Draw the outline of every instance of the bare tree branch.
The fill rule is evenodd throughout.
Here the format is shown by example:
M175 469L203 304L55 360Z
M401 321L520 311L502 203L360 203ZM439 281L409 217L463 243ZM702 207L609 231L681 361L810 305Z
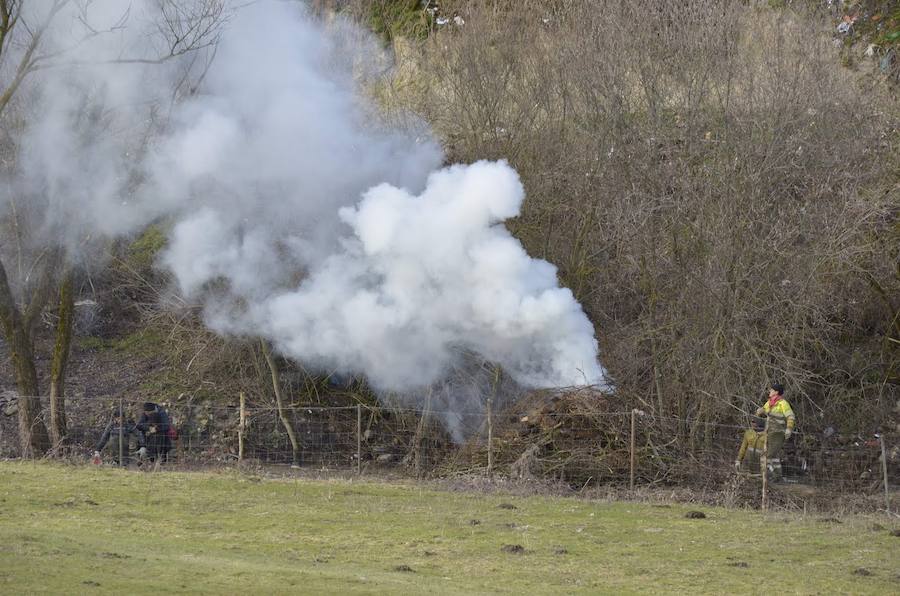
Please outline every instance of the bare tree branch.
M54 19L70 0L54 0L44 20L30 34L30 40L24 53L18 64L13 80L0 95L0 116L24 80L34 69L34 55L40 45L42 37ZM4 38L8 33L9 29L4 29ZM2 50L2 44L0 44L0 50ZM23 20L22 25L26 26Z

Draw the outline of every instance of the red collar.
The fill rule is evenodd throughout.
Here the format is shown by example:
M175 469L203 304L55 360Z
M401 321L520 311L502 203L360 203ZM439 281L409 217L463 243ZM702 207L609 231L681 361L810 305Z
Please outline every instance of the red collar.
M769 407L771 408L775 406L782 398L782 396L777 394L775 396L770 398L768 402Z

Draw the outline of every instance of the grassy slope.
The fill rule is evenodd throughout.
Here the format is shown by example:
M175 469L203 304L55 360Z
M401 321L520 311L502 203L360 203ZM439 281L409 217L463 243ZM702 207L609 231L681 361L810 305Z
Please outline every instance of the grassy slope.
M195 593L345 593L349 592L386 593L542 593L652 590L713 593L759 591L759 582L779 576L788 592L890 593L900 589L900 540L885 529L872 530L873 520L860 517L838 523L765 516L747 511L707 510L708 519L685 519L686 508L534 497L526 498L438 492L418 487L342 481L266 480L234 473L149 473L5 461L0 464L0 593L144 591L163 589ZM783 565L775 572L763 544L767 538L780 545ZM506 543L525 546L524 555L502 552ZM853 574L860 566L872 571L871 577ZM497 507L511 502L517 509ZM397 571L404 564L413 571Z

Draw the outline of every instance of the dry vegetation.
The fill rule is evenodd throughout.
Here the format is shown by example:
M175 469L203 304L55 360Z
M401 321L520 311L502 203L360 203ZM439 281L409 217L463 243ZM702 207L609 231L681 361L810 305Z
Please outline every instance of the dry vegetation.
M530 253L557 264L561 281L575 291L597 328L604 361L623 400L658 414L691 421L660 430L677 435L687 447L704 448L712 438L700 432L709 423L740 420L772 377L783 379L807 433L831 423L843 429L874 431L896 413L900 327L897 104L890 90L841 66L827 15L754 3L707 0L682 2L561 2L441 2L441 14L461 16L466 24L438 26L426 40L396 42L399 75L379 92L386 104L416 111L432 125L448 150L448 161L506 158L521 174L528 194L523 215L510 225Z
M432 127L453 163L506 158L521 174L528 196L521 216L508 224L530 254L557 265L561 283L571 288L595 324L603 363L616 383L615 404L596 404L596 411L578 411L571 424L525 432L516 424L498 439L497 463L522 472L561 477L580 469L579 484L605 465L611 478L623 475L622 422L596 432L620 434L579 451L584 427L608 407L620 412L638 406L649 413L639 448L657 455L651 479L686 477L664 462L680 461L674 454L734 450L714 430L716 424L743 424L770 378L781 379L799 416L801 432L812 435L830 424L847 433L887 430L896 434L900 405L900 161L896 91L877 77L844 68L828 14L775 3L722 0L665 0L443 1L433 14L415 0L319 0L318 11L344 10L377 31L396 53L394 76L371 90L389 113L416 113ZM244 390L253 405L274 405L279 381L288 405L372 403L374 395L359 381L338 389L301 367L277 361L276 385L259 343L221 339L202 328L196 307L171 296L166 277L153 268L153 257L165 240L158 228L114 247L105 270L71 272L78 294L99 297L108 325L93 332L116 337L147 326L158 341L147 349L163 355L166 370L139 387L147 395L182 396L186 404L234 402ZM397 416L394 435L421 440L418 421ZM483 466L483 442L456 458L459 467ZM274 437L280 420L274 413L258 426ZM533 469L520 456L536 444L541 449Z

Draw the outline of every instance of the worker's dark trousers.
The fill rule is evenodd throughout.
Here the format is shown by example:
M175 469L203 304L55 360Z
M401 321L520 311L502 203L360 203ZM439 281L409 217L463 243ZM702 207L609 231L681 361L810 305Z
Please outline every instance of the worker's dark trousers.
M785 440L785 434L784 430L778 429L767 429L767 463L769 478L776 482L781 481L783 477L780 457Z

